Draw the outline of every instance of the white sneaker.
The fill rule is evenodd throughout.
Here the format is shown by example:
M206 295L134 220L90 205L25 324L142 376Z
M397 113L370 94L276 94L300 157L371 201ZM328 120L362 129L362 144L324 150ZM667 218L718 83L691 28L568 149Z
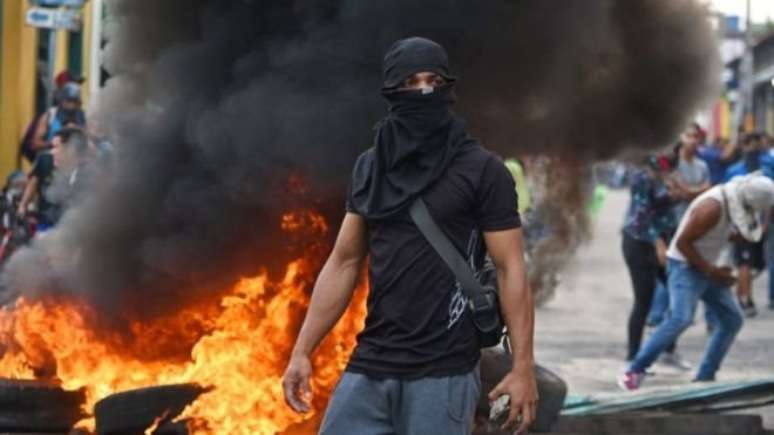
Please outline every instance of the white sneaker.
M663 365L668 366L679 369L679 370L688 371L692 369L692 365L688 362L682 359L680 355L676 353L671 353L665 352L661 357L659 362Z

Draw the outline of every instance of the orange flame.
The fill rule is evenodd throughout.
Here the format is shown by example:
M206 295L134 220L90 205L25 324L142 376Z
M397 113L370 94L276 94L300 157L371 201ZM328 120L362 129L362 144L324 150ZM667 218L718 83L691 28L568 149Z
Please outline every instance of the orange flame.
M147 428L144 432L145 435L153 435L154 433L159 427L162 421L168 417L169 413L167 409L161 416L156 418L151 426Z
M274 281L265 273L253 278L243 279L221 296L218 304L199 303L182 309L174 315L146 323L134 322L129 327L131 334L101 331L93 326L96 315L88 305L74 298L20 299L14 307L0 310L0 376L15 379L49 378L59 380L67 390L85 389L87 399L84 411L91 416L96 401L117 392L156 385L194 383L213 388L186 409L180 419L187 419L192 435L257 435L282 433L302 424L314 429L355 344L355 335L364 326L366 288L357 290L351 308L322 344L312 359L315 368L313 412L308 415L295 414L285 403L281 385L281 377L309 300L309 288L319 258L301 258L289 263L281 280ZM319 246L329 230L323 217L312 212L304 211L285 215L280 225L285 232L302 233L305 239L315 241L310 257L320 256ZM176 341L194 344L187 359L165 357L160 348L174 345ZM81 424L94 428L92 419Z

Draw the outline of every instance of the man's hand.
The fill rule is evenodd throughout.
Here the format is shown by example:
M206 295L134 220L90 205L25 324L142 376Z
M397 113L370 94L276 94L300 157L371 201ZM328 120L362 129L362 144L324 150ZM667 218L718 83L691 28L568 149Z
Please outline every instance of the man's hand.
M488 397L490 402L493 402L504 395L510 397L510 412L508 418L501 428L504 431L516 429L516 434L526 434L529 427L536 419L538 395L537 385L535 379L534 370L531 368L517 371L511 371L490 393Z
M707 274L714 282L722 284L729 287L736 283L737 279L733 272L733 269L729 267L711 267L707 272Z
M668 248L666 244L661 238L656 240L655 245L656 256L658 263L661 267L665 267L667 264L667 252Z
M533 340L534 322L534 304L527 280L523 249L523 234L521 229L496 232L485 232L484 236L487 247L497 272L501 310L508 328L509 338L514 350L512 370L488 396L491 403L503 396L510 396L510 412L502 430L517 429L520 434L524 433L535 419L536 413L536 403L538 396L534 370Z
M671 178L670 177L670 181L667 185L667 189L671 198L675 201L684 201L688 198L689 194L688 188L678 180Z
M310 381L312 373L312 366L309 357L305 356L294 355L289 362L283 377L283 388L286 401L291 408L299 413L308 413L311 409L310 405L311 395Z
M733 232L729 237L729 241L730 241L734 243L742 244L749 243L741 234L737 232Z

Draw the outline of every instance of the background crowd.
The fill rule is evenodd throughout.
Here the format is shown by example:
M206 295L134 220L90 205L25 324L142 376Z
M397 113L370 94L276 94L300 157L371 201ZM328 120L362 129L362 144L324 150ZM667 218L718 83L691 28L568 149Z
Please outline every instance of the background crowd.
M108 150L108 145L90 135L82 105L81 92L82 79L73 77L65 70L56 77L56 88L51 106L31 122L20 144L19 155L24 162L23 169L17 170L7 176L0 205L0 264L4 264L18 247L32 240L36 235L41 236L56 226L66 209L79 201L85 187L93 176L97 157Z
M738 144L721 138L709 144L703 129L696 123L684 131L677 145L646 157L627 174L631 195L623 226L623 254L631 279L634 296L634 304L629 318L627 360L636 362L642 358L644 336L647 328L656 329L670 318L670 304L675 304L675 289L670 289L671 278L667 280L668 252L682 221L687 221L686 210L696 198L701 197L713 187L737 182L743 177L747 178L759 176L765 184L774 176L774 139L764 134L740 132ZM752 295L752 281L766 269L769 273L769 292L768 309L774 309L774 228L770 228L773 216L768 210L755 212L753 205L742 202L746 211L756 216L763 234L753 238L733 237L727 244L718 263L728 268L730 275L725 277L711 277L726 287L733 287L740 312L738 320L734 319L741 329L741 314L750 319L758 315L758 307ZM687 370L692 366L678 355L676 343L670 342L661 356L661 363ZM723 329L725 319L719 319L715 309L705 309L707 332L712 334L714 329ZM623 381L628 389L637 389L642 379L630 378ZM714 380L714 370L708 378L699 380ZM723 210L728 214L729 206L725 203ZM723 198L725 194L718 190Z

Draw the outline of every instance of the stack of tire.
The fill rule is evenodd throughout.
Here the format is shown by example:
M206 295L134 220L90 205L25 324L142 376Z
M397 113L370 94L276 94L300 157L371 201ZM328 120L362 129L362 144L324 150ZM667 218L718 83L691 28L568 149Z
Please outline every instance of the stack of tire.
M489 421L491 407L488 398L488 393L493 390L502 379L508 374L512 367L512 354L500 348L482 350L481 366L482 392L477 409L475 435L510 435L510 432L501 431L496 423ZM530 433L543 433L550 432L558 420L567 394L567 385L561 378L542 366L536 366L535 375L540 399L538 403L536 420L530 428Z
M207 391L199 386L191 384L181 384L154 387L128 391L109 396L96 404L95 412L97 435L144 435L146 430L155 423L159 423L153 435L188 435L185 423L172 423L186 407ZM510 353L500 349L483 351L481 360L482 394L477 411L477 420L476 435L506 435L489 421L490 406L487 395L505 376L512 368L512 358ZM567 385L563 380L545 368L538 366L535 371L540 397L537 413L537 419L531 428L531 432L549 432L558 419L567 393Z
M85 417L82 410L82 406L85 400L85 395L83 391L66 391L54 384L36 381L0 380L0 433L7 434L68 434L76 423Z
M98 402L95 407L95 414L97 435L144 435L147 429L157 423L157 428L152 435L189 435L185 422L173 422L187 406L195 401L206 390L196 385L190 384L179 384L146 388L122 392L108 397Z

